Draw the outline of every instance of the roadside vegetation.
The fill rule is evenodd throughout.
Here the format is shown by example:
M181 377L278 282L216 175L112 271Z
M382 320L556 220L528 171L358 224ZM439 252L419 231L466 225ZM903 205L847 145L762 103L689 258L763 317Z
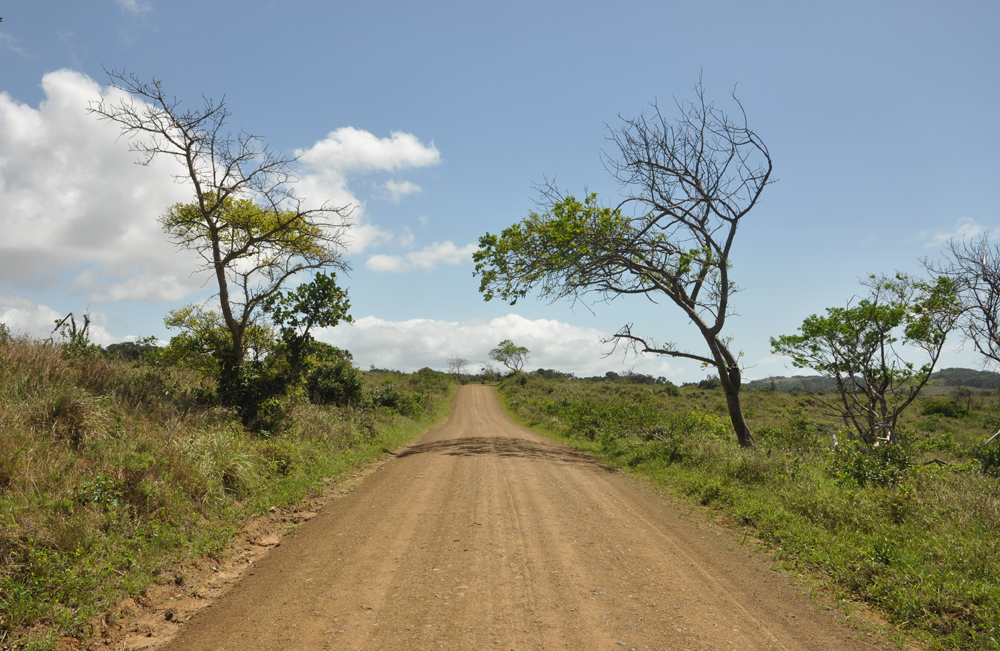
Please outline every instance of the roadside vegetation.
M726 396L716 379L681 387L641 376L610 381L580 380L549 372L507 377L499 390L507 409L523 424L597 455L605 464L644 475L680 497L716 510L734 527L762 540L787 568L806 568L825 577L843 606L865 601L884 613L901 640L914 634L932 649L1000 649L1000 503L1000 442L983 443L1000 425L1000 411L996 391L931 384L896 423L897 444L869 445L851 438L839 417L828 411L829 395L747 388L743 393L744 414L756 437L757 450L739 449L727 410Z
M127 343L102 350L83 341L53 346L14 337L2 329L0 343L0 649L51 649L62 635L87 636L91 622L125 595L138 595L164 571L187 558L214 555L227 546L245 521L274 507L288 506L320 490L324 480L363 466L414 437L445 412L453 383L449 376L427 369L413 374L356 371L343 350L330 361L313 361L304 378L270 403L269 428L247 427L238 408L224 405L216 395L217 380L200 370L164 361L162 348Z

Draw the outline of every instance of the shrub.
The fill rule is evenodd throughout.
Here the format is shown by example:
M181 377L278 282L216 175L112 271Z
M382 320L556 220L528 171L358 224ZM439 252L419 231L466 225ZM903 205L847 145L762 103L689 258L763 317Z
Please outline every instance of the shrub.
M423 413L419 395L411 391L400 391L391 384L387 383L382 386L370 389L369 398L372 406L390 409L410 418L417 418Z
M347 359L339 359L334 361L323 362L312 369L307 376L307 389L310 401L316 404L321 404L345 406L358 404L362 400L364 393L362 377L356 368Z
M923 401L922 410L922 415L939 415L950 418L959 418L966 414L966 408L961 404L952 398L942 397L932 397Z
M870 446L854 441L843 445L838 452L832 453L831 472L839 478L851 480L860 486L872 485L889 486L896 484L900 479L902 471L909 467L909 456L903 448L895 445L880 445Z
M984 444L977 447L974 452L974 456L979 460L982 472L985 474L996 477L1000 477L1000 443L994 442L988 445Z

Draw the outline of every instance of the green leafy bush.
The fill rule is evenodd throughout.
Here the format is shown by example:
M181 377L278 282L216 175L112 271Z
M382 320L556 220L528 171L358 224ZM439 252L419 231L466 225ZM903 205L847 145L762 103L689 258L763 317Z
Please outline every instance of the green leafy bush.
M854 482L859 486L873 485L880 486L891 486L898 482L902 473L910 464L909 456L901 446L891 445L882 445L868 446L855 440L841 446L839 450L831 455L831 472L839 478Z
M921 409L923 415L939 415L950 418L958 418L966 415L966 408L958 402L952 398L942 397L932 397L924 400Z
M982 473L995 477L1000 477L1000 443L994 441L988 445L984 444L977 447L973 455L979 460L981 467Z
M400 391L394 385L387 383L381 386L370 389L368 395L371 406L378 408L386 408L397 412L405 416L413 418L421 416L422 407L419 395L412 391Z
M362 400L364 393L364 384L358 370L346 359L338 359L321 363L312 369L307 376L307 389L310 401L315 404L345 406L358 404Z

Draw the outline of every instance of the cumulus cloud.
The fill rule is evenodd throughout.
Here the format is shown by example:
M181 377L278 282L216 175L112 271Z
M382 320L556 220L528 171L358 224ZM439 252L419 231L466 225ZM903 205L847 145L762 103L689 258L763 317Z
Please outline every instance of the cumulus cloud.
M369 132L351 127L344 127L329 133L326 138L318 142L308 149L297 152L303 164L310 168L322 170L331 169L344 173L360 171L392 171L436 165L441 161L440 154L433 143L424 146L415 135L397 131L392 132L388 138L379 138Z
M455 266L470 260L471 256L479 247L473 243L460 248L450 241L437 242L418 251L411 252L404 255L389 255L379 254L370 256L365 264L366 268L377 273L401 273L419 269L427 272L432 271L439 265L448 265Z
M487 353L505 338L529 349L528 369L551 368L581 376L602 375L609 370L621 371L632 370L657 376L677 377L681 371L663 357L624 358L620 353L605 357L612 349L610 345L601 343L602 333L594 329L583 328L556 320L528 319L516 314L496 318L461 322L425 319L415 319L393 322L370 316L357 319L355 323L321 331L317 336L320 340L351 351L358 366L364 369L371 365L411 372L426 367L442 370L447 368L447 359L457 355L471 360L474 372L489 361Z
M171 204L190 199L190 189L173 181L177 168L173 161L161 159L146 167L137 165L115 126L100 121L86 111L89 102L98 98L101 90L97 83L83 75L66 69L44 75L42 82L45 98L36 109L16 101L6 93L0 93L0 228L5 235L0 242L0 279L12 287L31 288L51 284L67 272L78 277L73 284L87 287L92 301L108 300L107 288L122 283L133 283L128 297L139 300L160 300L165 286L174 285L173 295L185 293L198 285L186 276L195 266L193 255L181 254L165 238L156 219ZM135 276L147 276L146 291L134 284Z
M117 127L86 112L89 104L101 96L102 88L86 75L66 69L46 74L42 80L44 98L36 108L14 100L8 93L0 92L0 252L0 281L15 291L67 284L95 304L118 301L175 301L203 288L204 274L191 275L202 262L194 253L177 249L163 234L157 219L171 204L192 200L191 186L174 181L180 168L172 158L157 158L148 166L137 165ZM366 217L363 204L348 187L348 175L377 170L394 171L439 163L440 152L409 134L394 131L387 139L350 127L335 131L303 152L299 195L335 207L354 207L349 219L355 224L347 233L350 251L359 251L400 239ZM384 190L400 197L420 190L408 181L394 180ZM103 91L112 103L125 96L107 87ZM138 2L122 2L123 8L138 10L148 5Z
M391 172L434 165L440 162L440 153L433 144L425 145L414 135L401 132L392 132L388 138L380 138L368 132L351 127L343 127L332 132L309 148L295 151L303 170L296 191L308 206L314 207L326 202L328 206L351 207L351 219L354 225L347 237L348 250L356 254L394 240L392 233L372 223L366 211L366 206L349 187L347 177L372 172ZM408 181L390 180L383 187L389 199L398 202L406 195L421 191L418 185Z
M919 238L924 241L924 248L938 248L946 244L951 240L960 241L972 239L987 232L987 228L979 225L972 218L965 218L957 221L955 229L951 232L935 231L923 231L919 234Z
M318 207L322 205L347 209L350 213L351 229L346 233L345 246L350 253L360 253L392 242L406 247L413 234L391 232L374 223L368 213L366 202L359 198L349 186L349 179L365 174L377 172L392 172L440 164L440 153L433 144L425 145L415 135L393 131L388 138L380 138L368 132L351 127L343 127L332 132L309 148L295 150L302 170L295 191L307 207ZM420 186L408 180L390 179L376 188L374 195L399 204L406 196L422 192Z

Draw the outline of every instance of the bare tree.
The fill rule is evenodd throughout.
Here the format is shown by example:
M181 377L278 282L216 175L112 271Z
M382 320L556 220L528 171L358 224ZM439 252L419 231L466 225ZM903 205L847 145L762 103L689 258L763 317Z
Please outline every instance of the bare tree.
M960 324L963 334L989 363L1000 364L1000 287L1000 245L990 242L987 233L968 240L950 240L944 250L945 259L943 263L923 262L930 272L949 278L955 287L964 310Z
M285 281L302 272L349 268L342 256L342 238L349 225L350 208L327 206L307 210L292 189L295 159L270 150L259 136L243 131L234 133L227 127L230 114L224 98L218 102L205 97L201 106L189 109L179 100L166 94L159 80L143 81L131 73L110 71L111 86L127 93L127 98L116 101L105 98L91 104L90 112L119 126L132 151L139 153L139 163L145 165L159 157L173 158L182 165L177 178L192 185L193 203L174 206L161 219L165 230L178 246L195 250L204 260L203 268L214 275L227 345L217 353L223 361L224 376L234 379L247 353L246 333L258 320L263 303L278 292Z
M717 369L726 396L729 413L740 446L753 447L753 436L745 421L740 404L741 370L724 329L733 309L730 301L737 288L731 278L732 249L740 222L755 207L765 187L771 182L772 162L767 146L749 127L741 103L733 96L738 110L734 119L708 101L699 81L693 102L677 102L680 118L666 118L655 103L650 112L627 120L609 135L618 152L605 156L605 166L623 186L625 198L616 208L599 206L594 193L579 201L547 183L541 190L540 210L497 236L488 234L480 239L480 249L474 256L485 300L498 296L513 302L536 287L543 298L577 298L593 292L607 300L636 294L655 302L666 296L696 328L708 348L702 352L690 352L636 333L629 323L609 339L637 351L693 360Z
M462 374L462 369L469 364L469 360L459 356L449 357L447 361L448 365L448 372L457 376Z

